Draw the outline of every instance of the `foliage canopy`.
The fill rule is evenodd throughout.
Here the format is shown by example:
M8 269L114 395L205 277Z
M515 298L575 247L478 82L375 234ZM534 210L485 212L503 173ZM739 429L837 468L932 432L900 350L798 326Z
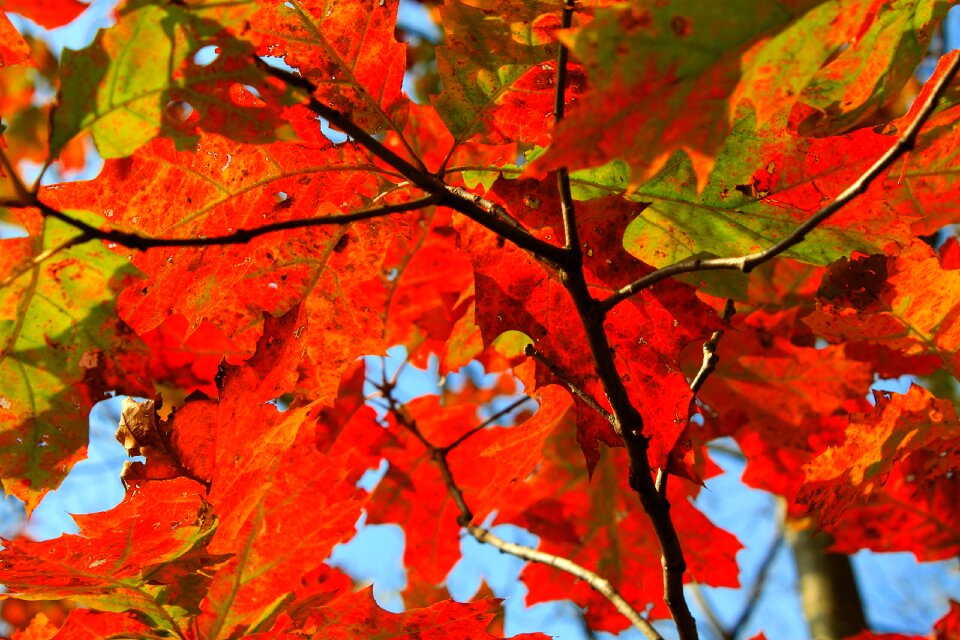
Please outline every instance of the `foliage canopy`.
M954 406L960 347L960 245L952 238L934 250L928 238L960 218L958 54L947 53L922 89L911 77L952 3L939 0L633 1L452 0L430 11L444 34L440 44L398 27L396 0L229 2L128 0L87 48L56 57L0 14L0 112L3 118L3 219L19 232L0 241L0 467L4 489L33 509L84 454L89 409L110 392L156 400L126 404L118 435L130 454L146 458L125 468L126 499L109 512L76 517L82 533L44 542L11 539L0 553L0 581L16 598L76 603L62 627L38 616L23 637L495 638L496 600L453 603L440 585L457 559L462 532L533 561L524 571L529 603L568 597L583 607L591 629L616 632L671 616L682 638L697 637L682 582L737 587L737 538L711 523L690 501L716 471L706 443L724 435L735 439L746 460L746 482L783 497L793 527L822 527L840 552L909 550L925 561L960 553L960 426ZM410 611L390 615L324 561L366 510L371 522L403 525ZM402 344L415 365L435 356L444 376L477 359L499 382L399 403L391 380L377 380L381 415L367 401L362 359ZM82 165L91 141L106 164L94 180L30 187L19 176L30 161L52 176ZM87 5L63 0L3 5L46 27L65 25ZM539 549L514 549L481 526L490 514L539 535ZM480 421L491 398L516 392L515 379L539 407L497 416L496 426ZM867 393L874 380L911 374L921 381L905 394ZM371 493L357 488L361 475L386 458L390 469ZM939 624L945 638L957 624L957 609Z

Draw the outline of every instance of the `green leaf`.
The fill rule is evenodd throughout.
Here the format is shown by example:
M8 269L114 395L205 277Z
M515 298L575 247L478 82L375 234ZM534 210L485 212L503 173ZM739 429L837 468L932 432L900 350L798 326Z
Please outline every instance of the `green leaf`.
M265 142L282 134L278 103L289 103L286 90L266 81L266 75L253 64L254 47L223 33L219 23L199 18L176 4L155 5L135 1L122 12L116 25L100 31L92 44L81 51L64 50L62 62L60 104L54 113L50 152L55 156L79 131L90 130L101 156L108 158L124 157L159 134L169 136L183 149L195 144L197 125L209 132L218 132L240 141ZM206 46L217 46L217 58L207 65L195 62L195 55ZM250 92L249 87L256 87L259 97Z
M54 488L81 456L87 440L87 413L103 390L101 384L107 364L104 354L118 356L140 344L131 335L119 336L124 329L115 316L114 300L120 279L135 272L126 261L97 242L62 248L78 232L64 224L48 218L45 232L35 237L0 240L0 272L13 273L46 251L56 251L0 289L0 463L4 489L25 501L29 512L47 491Z
M556 43L553 37L535 22L538 12L547 8L534 3L516 2L487 9L475 8L459 2L446 3L440 11L448 44L437 49L437 64L444 91L433 101L438 113L459 143L475 137L482 143L500 143L517 139L542 144L550 139L543 134L553 121L552 107L554 90ZM556 14L553 21L560 22Z

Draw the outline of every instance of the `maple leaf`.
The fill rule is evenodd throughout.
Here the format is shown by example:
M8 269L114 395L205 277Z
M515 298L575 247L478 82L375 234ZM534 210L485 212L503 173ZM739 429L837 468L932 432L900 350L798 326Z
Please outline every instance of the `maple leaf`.
M38 2L31 2L23 0L9 0L4 3L4 10L16 13L24 16L49 30L68 24L83 12L89 5L75 0L42 0Z
M198 484L184 477L145 485L127 493L123 502L110 512L85 516L74 516L83 536L67 534L53 540L38 543L21 539L5 541L5 548L0 553L0 578L10 594L23 599L51 599L70 598L105 611L121 612L131 610L139 612L151 627L173 631L178 627L178 619L198 607L202 592L197 591L205 579L193 572L223 561L205 551L216 521L208 504L201 498Z
M358 452L332 446L358 408L341 412L340 420L317 401L282 412L267 402L295 388L305 347L298 338L300 317L295 310L280 318L269 320L255 356L245 364L225 369L219 403L195 397L174 414L172 444L184 467L210 484L208 499L219 518L217 531L208 543L211 552L231 557L212 578L197 623L207 638L230 637L239 627L251 632L268 629L282 608L309 598L326 589L326 580L313 584L306 577L317 571L334 546L352 536L366 496L355 487L363 468L376 464L376 458L363 458ZM370 408L361 417L368 428L376 428ZM276 548L276 539L288 539L282 551Z
M492 144L518 140L543 145L548 142L553 116L556 68L555 32L560 26L558 17L553 6L535 3L497 3L491 7L473 7L464 2L454 2L445 5L440 13L447 40L437 51L437 66L445 91L434 99L434 106L454 137L454 146L473 139ZM567 102L572 103L583 89L582 70L571 65Z
M448 600L423 608L412 609L399 614L391 614L378 607L373 600L371 588L345 595L325 606L314 609L304 630L316 637L322 637L334 640L345 640L360 637L370 638L374 640L412 640L422 638L443 638L453 640L493 639L499 637L489 633L488 629L494 622L495 615L499 608L499 600L489 599L467 603L460 603ZM513 635L522 640L539 640L547 636L537 633Z
M0 67L19 64L25 61L30 56L30 50L29 46L22 36L10 22L9 18L4 14L0 13L0 37L3 43L0 47Z
M330 363L318 384L332 399L342 371L359 355L383 351L383 319L364 311L387 296L389 265L384 265L384 251L394 237L406 234L406 223L398 217L346 226L334 225L265 236L247 245L174 249L136 254L132 262L150 279L127 287L118 299L120 315L139 333L154 329L173 313L185 315L192 330L208 320L244 351L251 353L262 330L262 313L281 314L307 299L302 312L314 324L327 326L309 345L315 361ZM97 181L45 193L50 202L69 202L104 215L104 219L122 228L153 234L189 236L226 234L238 228L340 213L342 208L360 209L386 187L372 170L368 157L352 145L335 146L325 140L316 149L278 143L266 148L242 146L212 135L203 137L199 146L202 154L175 151L168 141L158 141L139 150L133 158L109 163ZM124 201L116 201L114 190L119 187L132 193ZM158 192L154 186L159 182L169 185Z
M80 52L66 50L62 64L64 69L59 106L53 114L51 152L55 157L67 142L81 130L90 130L103 158L125 157L162 132L176 140L180 148L192 147L196 140L195 127L248 141L269 141L282 123L279 106L292 100L283 94L288 91L249 63L254 51L250 45L224 35L222 25L199 18L178 5L160 6L145 2L131 2L122 7L116 27L101 31L91 45ZM194 57L211 38L217 38L216 60L202 64Z
M131 613L97 612L85 609L73 609L61 627L49 625L36 630L37 636L22 635L17 640L49 640L53 639L66 640L100 640L104 638L128 636L146 636L151 633L151 628ZM35 623L43 614L39 614L31 623L29 630L41 626Z
M689 343L707 338L717 319L705 305L699 312L693 310L699 305L689 287L671 282L644 292L641 297L615 309L606 320L611 344L629 393L643 409L646 435L652 438L650 457L653 465L662 468L684 427L692 394L678 366L680 350ZM572 299L562 285L524 252L501 246L496 237L471 225L461 230L461 238L472 248L477 285L477 321L488 343L507 330L523 331L540 351L599 403L605 402L604 392L589 351L583 348L586 338L580 323L568 321L577 313ZM649 268L626 254L617 238L638 206L617 196L583 202L577 213L583 227L581 238L588 283L598 291L615 291L633 276L647 272ZM500 180L492 187L491 196L503 201L518 218L549 240L562 229L553 181ZM599 460L599 442L618 447L622 443L606 419L578 397L578 435L589 469ZM537 383L558 382L547 367L538 368ZM688 315L681 326L677 310L683 308Z
M114 312L115 291L132 271L124 261L100 245L69 246L74 234L70 227L55 221L40 222L37 218L25 217L24 221L35 234L30 237L0 239L0 271L12 278L0 291L0 321L5 328L0 343L0 466L3 470L5 490L23 499L31 511L46 492L55 487L73 464L83 457L87 436L87 411L111 389L146 395L149 387L135 377L136 367L130 367L129 377L123 381L116 368L126 369L126 361L135 361L142 353L142 347ZM40 253L60 249L45 263L31 265L30 261Z
M743 0L734 7L687 3L666 5L599 8L590 24L561 37L584 65L591 90L558 128L554 145L537 169L593 167L618 158L626 160L632 171L631 184L637 185L660 170L676 151L683 151L691 162L692 184L702 189L743 99L764 114L785 107L783 98L810 103L809 111L830 112L826 122L842 131L880 105L889 93L906 81L925 52L933 26L944 17L947 6L940 3L933 12L916 0L903 1L897 11L882 11L869 2L823 3L816 0L785 4ZM877 61L872 44L889 41L890 54ZM830 61L840 42L847 50ZM784 49L789 48L790 60L783 70ZM825 30L830 34L825 40L811 35ZM778 82L772 83L769 76L776 69ZM798 41L804 54L796 54Z
M959 423L952 403L937 398L914 384L906 394L887 396L875 393L876 406L872 413L852 414L842 442L821 453L804 467L806 478L797 501L816 507L820 526L837 533L835 542L840 549L867 547L883 551L909 550L924 558L935 559L954 555L960 543L960 532L945 515L958 496L954 476L957 456L960 452Z
M636 497L623 470L628 466L624 449L609 450L596 468L588 486L586 469L572 462L579 446L570 433L558 430L550 435L543 449L544 460L535 474L508 502L503 503L499 517L524 527L541 538L539 549L603 571L625 598L641 607L652 604L651 617L658 618L668 614L662 601L662 570L648 559L660 555L654 533L636 507ZM668 497L680 537L684 542L690 574L699 582L719 586L737 586L735 554L741 546L735 537L712 524L688 501L698 488L691 483L672 483ZM569 598L586 609L585 616L591 628L615 633L625 629L627 622L606 599L583 582L567 574L557 574L544 564L529 564L520 576L529 588L527 598L530 603ZM709 540L709 545L695 542Z
M868 406L863 397L873 380L869 364L848 357L842 345L820 349L796 344L795 332L804 333L805 327L797 322L797 310L773 313L757 312L736 318L718 348L720 362L698 395L717 416L708 422L711 436L734 435L748 460L743 482L786 496L791 504L802 482L795 470L839 437L849 413L866 410Z
M261 7L234 29L256 44L258 54L281 58L316 86L313 95L319 101L349 115L354 123L373 132L390 131L397 133L402 131L409 101L401 92L405 61L405 45L396 41L394 34L399 3L395 0L323 3L312 0L295 0L294 2ZM245 11L255 3L240 3L241 11Z
M938 259L927 250L909 257L891 258L880 256L859 258L851 262L844 260L832 266L820 289L818 310L804 320L816 333L833 342L861 342L885 347L909 357L934 356L955 378L960 368L960 326L956 321L957 309L954 296L948 293L960 287L960 273L942 268ZM927 373L934 367L913 367Z

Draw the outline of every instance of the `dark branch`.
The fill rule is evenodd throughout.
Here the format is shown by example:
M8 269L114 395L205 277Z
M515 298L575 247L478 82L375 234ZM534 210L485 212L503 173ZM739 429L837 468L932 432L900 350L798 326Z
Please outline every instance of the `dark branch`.
M604 412L595 401L592 406L606 415L626 446L630 460L630 486L637 492L644 510L652 524L661 550L664 581L664 600L676 625L681 640L694 640L698 637L695 621L690 612L683 594L683 577L686 567L682 549L669 513L669 504L655 485L647 454L649 440L643 433L643 419L631 401L613 358L613 354L604 325L606 310L591 294L586 283L568 172L561 168L556 175L566 238L563 259L557 262L561 281L571 296L583 327L596 369L613 413ZM565 46L561 43L559 52L555 100L555 123L562 119L563 113L567 55ZM572 0L564 0L563 25L569 26L574 8ZM567 384L575 393L578 387ZM577 394L585 400L586 394Z
M299 75L267 65L257 58L257 64L267 73L308 94L308 108L328 121L399 172L411 182L428 193L441 199L438 203L458 211L474 221L535 255L555 263L563 259L563 249L533 236L513 220L494 213L503 208L479 196L467 194L461 189L448 186L441 178L428 172L418 158L416 166L399 156L336 109L320 102L313 95L317 87L309 80Z
M229 234L214 236L182 237L154 237L113 229L103 230L76 219L39 201L34 202L44 215L61 221L75 228L81 232L73 244L98 239L134 249L141 250L162 247L195 247L245 244L260 236L281 231L331 225L341 225L399 213L409 212L438 203L439 198L431 195L425 198L352 213L284 221L250 229L241 229Z
M578 233L576 225L569 175L566 168L561 168L557 173L557 182L561 206L561 211L565 233L565 250L580 252ZM567 47L561 43L559 47L555 88L554 117L554 127L560 123L564 116L568 57L569 53ZM571 26L574 7L574 0L565 0L561 21L561 28L566 29Z
M932 115L951 82L960 68L960 55L952 61L927 98L914 120L892 146L851 185L781 240L765 250L737 257L706 259L689 259L654 271L626 286L601 302L602 310L608 311L624 300L664 279L681 274L711 270L739 270L746 273L802 242L811 231L866 191L871 184L902 155L913 149L920 129Z
M595 399L573 381L571 377L531 344L528 344L525 348L525 355L532 357L540 362L549 369L552 375L563 383L574 394L611 424L615 423L614 419L611 413L607 410Z
M724 334L724 330L720 329L712 334L710 338L703 344L703 360L699 370L689 385L695 397L709 375L714 371L719 361L719 356L715 355L720 340ZM735 313L736 311L733 299L728 299L721 316L722 321L726 324Z
M461 436L451 443L444 447L439 447L438 450L446 454L461 444L476 433L486 428L502 417L508 414L532 398L524 395L491 416L486 420Z

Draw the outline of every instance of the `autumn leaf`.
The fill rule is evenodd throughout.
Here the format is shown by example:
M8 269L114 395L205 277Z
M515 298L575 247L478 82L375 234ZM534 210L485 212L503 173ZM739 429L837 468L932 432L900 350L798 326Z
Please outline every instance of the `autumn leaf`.
M884 551L909 550L927 559L953 556L960 544L960 531L946 515L957 496L955 473L956 456L960 453L957 417L953 406L914 384L905 395L875 395L876 406L872 412L852 415L841 442L821 453L804 467L806 478L798 497L800 502L816 508L820 525L829 531L837 531L836 544L842 548L866 547Z
M597 166L619 158L627 161L632 171L631 184L637 186L663 168L676 151L682 151L689 161L694 192L702 190L732 123L737 119L741 101L745 101L766 120L771 109L782 109L796 99L816 113L829 111L828 122L842 132L876 107L904 83L924 53L933 28L945 14L946 4L906 0L894 11L884 11L867 2L827 3L811 0L786 5L745 0L732 5L690 3L598 9L591 24L563 35L563 41L584 65L591 90L558 128L555 145L537 168ZM882 41L888 53L878 60L874 49ZM847 49L831 60L839 45ZM777 69L776 82L769 76Z
M203 595L204 578L196 572L215 565L223 560L207 552L206 547L217 523L208 503L202 499L199 485L191 480L179 478L150 483L129 492L123 502L110 512L88 516L75 516L83 536L67 534L53 540L37 542L21 539L6 541L4 550L0 552L0 578L10 594L23 599L52 599L69 598L100 610L113 612L136 611L153 627L173 632L178 629L178 621L196 610Z
M718 348L719 364L698 395L716 416L715 420L708 415L709 436L734 435L748 460L743 482L786 496L790 504L803 481L794 471L840 437L848 414L869 407L863 397L873 380L869 365L849 357L842 345L816 349L805 326L797 322L797 311L770 313L759 311L736 318Z
M920 251L919 255L899 258L876 257L861 257L853 261L841 261L832 266L820 289L818 311L804 320L817 333L830 341L861 342L885 347L909 357L934 356L955 378L960 364L957 353L960 348L960 327L957 323L955 298L950 292L960 287L960 274L942 268L938 259L926 251Z
M647 560L660 554L654 533L636 507L637 499L623 471L627 466L625 450L621 449L608 450L594 471L588 489L586 468L571 461L576 459L578 444L569 432L557 431L550 435L543 449L544 460L535 474L501 509L499 517L524 527L541 538L539 550L570 559L584 566L596 567L631 602L642 608L652 605L650 617L659 618L668 615L661 599L662 568ZM735 555L741 546L734 536L716 527L689 502L698 489L693 483L672 483L669 498L679 535L685 546L689 573L699 582L716 586L737 586ZM520 576L529 589L527 601L531 603L570 598L585 609L586 619L591 628L616 633L626 628L627 622L606 599L587 584L567 574L559 574L542 564L529 564ZM711 540L709 545L699 542Z
M444 92L434 100L434 106L454 137L454 147L471 139L490 144L516 141L544 145L549 141L549 132L552 125L556 69L556 33L560 26L556 7L542 3L497 3L492 7L476 7L460 1L444 5L441 15L446 35L446 44L437 49L437 64ZM583 75L579 67L571 67L567 101L573 102L583 89Z
M6 491L23 499L31 511L47 491L54 489L73 464L83 458L87 437L87 412L107 391L121 388L133 393L147 393L144 381L135 379L135 369L123 383L115 374L125 360L140 357L144 351L127 326L114 315L115 292L133 271L125 261L98 244L70 245L75 233L69 226L55 221L39 222L33 217L27 222L36 232L32 237L0 239L0 269L10 280L0 291L0 323L3 327L0 355L0 460ZM37 254L52 252L46 260L34 264Z
M80 131L90 130L101 156L108 158L125 157L162 132L176 141L180 149L196 144L196 127L247 141L270 141L284 121L280 117L281 105L292 102L282 86L268 80L263 72L250 64L253 47L223 34L221 25L200 18L176 5L160 6L144 2L131 2L122 7L116 27L101 31L91 45L80 52L65 50L60 104L53 116L51 151L54 156ZM210 39L215 39L217 51L212 63L195 57Z
M29 2L22 0L7 0L4 4L4 10L16 13L24 16L49 30L68 24L87 8L88 4L72 0L42 0L38 2Z
M437 603L429 607L414 609L398 614L391 614L381 609L374 603L371 590L367 589L356 593L343 596L329 606L314 609L308 628L309 632L333 640L344 640L359 637L364 637L379 640L413 640L417 638L442 638L453 640L493 639L499 637L488 633L487 628L492 624L500 603L496 600L489 599L468 603L460 603L448 600ZM512 636L524 640L538 640L546 636L534 633Z
M26 60L30 54L29 45L10 22L8 17L4 14L0 14L0 37L2 37L3 45L0 45L0 66L7 67L5 66L20 64Z
M376 300L386 300L389 285L383 253L394 237L406 235L407 223L399 218L359 222L350 229L335 225L271 234L246 245L202 248L180 248L136 254L133 262L149 279L128 287L119 297L120 315L140 333L154 329L173 313L185 315L192 330L205 321L212 323L241 350L251 353L262 330L262 313L281 314L307 299L302 312L317 326L326 326L308 345L315 361L327 361L326 378L317 382L332 400L342 371L358 356L383 350L383 319L363 312ZM363 208L387 186L375 177L368 157L353 145L335 146L325 140L316 148L278 144L265 148L240 146L212 135L201 141L202 154L176 151L168 141L158 141L139 150L133 158L112 162L95 182L43 194L52 202L69 201L103 215L103 220L125 230L184 237L217 235L270 223L339 213ZM114 190L120 183L131 194L121 202L114 197ZM158 180L168 184L159 192L147 186ZM402 190L394 196L402 200L407 197Z

